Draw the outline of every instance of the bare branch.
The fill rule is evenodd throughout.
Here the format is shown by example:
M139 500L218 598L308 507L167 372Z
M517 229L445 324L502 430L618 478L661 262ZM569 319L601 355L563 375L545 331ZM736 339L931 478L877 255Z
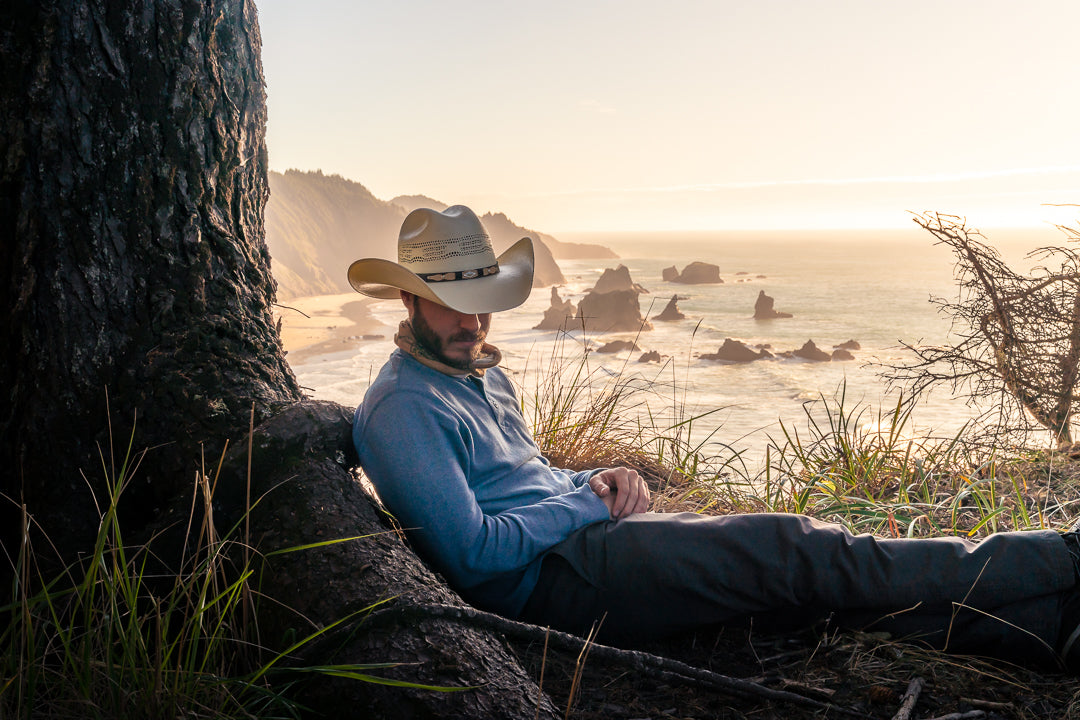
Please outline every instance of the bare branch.
M1080 370L1080 256L1074 248L1065 246L1039 248L1028 255L1046 263L1024 276L1010 269L979 232L968 228L962 218L927 212L914 221L953 251L959 294L955 302L933 297L930 301L952 320L952 333L957 340L946 346L920 346L904 343L915 359L902 365L888 366L884 374L890 382L909 386L908 397L914 400L940 385L949 385L954 392L966 394L971 402L991 400L999 425L994 431L1023 438L1038 428L1051 431L1060 443L1071 442ZM1080 240L1080 229L1062 228L1072 242Z

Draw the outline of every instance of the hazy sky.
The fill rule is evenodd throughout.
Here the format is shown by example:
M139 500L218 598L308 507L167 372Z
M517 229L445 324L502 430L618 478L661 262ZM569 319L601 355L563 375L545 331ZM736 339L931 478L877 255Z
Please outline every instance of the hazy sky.
M268 139L271 169L318 169L360 182L382 199L413 193L505 213L518 223L541 231L911 226L909 211L937 211L965 216L977 227L1055 222L1074 224L1080 209L1047 207L1046 203L1080 203L1080 87L1075 49L1080 18L1077 0L583 0L422 2L411 0L258 0L269 108Z

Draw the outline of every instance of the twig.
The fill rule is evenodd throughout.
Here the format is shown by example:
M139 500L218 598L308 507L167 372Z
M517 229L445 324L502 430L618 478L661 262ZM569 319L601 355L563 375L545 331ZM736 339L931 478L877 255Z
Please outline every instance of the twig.
M835 689L818 687L785 678L781 678L780 683L784 689L793 690L808 697L817 697L823 700L830 700L836 693Z
M1012 702L1000 702L974 698L960 698L960 702L968 704L977 709L995 711L1009 711L1016 710Z
M893 720L910 720L911 714L925 685L925 680L920 677L916 677L910 682L904 695L898 712L894 715Z
M543 703L543 690L544 672L546 665L548 642L548 634L545 632L543 655L542 653L540 673L538 683L538 694L536 712L533 720L538 720L539 718L540 709Z
M302 315L306 318L310 319L310 316L305 313L297 308L276 303L273 304L278 307L295 311Z
M566 712L564 717L568 720L570 715L577 692L580 686L580 682L584 669L585 663L591 649L594 645L593 639L599 628L595 625L590 630L589 634L585 639L577 659L568 696ZM551 629L545 629L545 640L546 642Z
M771 689L750 681L735 678L692 666L682 662L640 651L622 649L591 643L589 655L602 661L617 663L638 671L647 671L661 680L699 686L741 697L755 698L824 710L853 717L866 718L863 713L794 693ZM543 628L469 607L460 606L399 604L370 614L361 620L363 625L430 619L439 619L460 622L515 638L537 642L546 637L549 646L555 649L572 652L580 652L588 641L568 633Z
M979 720L986 717L986 712L982 710L974 710L960 713L953 713L926 719L929 720Z

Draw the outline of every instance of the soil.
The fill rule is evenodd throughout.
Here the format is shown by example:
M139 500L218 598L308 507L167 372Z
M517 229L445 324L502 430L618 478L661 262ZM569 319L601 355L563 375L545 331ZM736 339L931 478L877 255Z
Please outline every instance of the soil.
M654 653L734 678L748 680L764 689L791 693L793 700L779 700L721 690L587 658L575 686L577 655L547 651L538 643L516 646L527 671L538 680L543 675L542 687L560 709L574 720L740 718L799 720L803 718L933 718L1002 720L1007 719L1080 718L1080 678L1057 672L1040 672L996 661L938 653L873 634L834 632L820 628L793 634L761 635L748 630L724 631L712 636L700 635L643 648ZM922 687L908 716L899 715L905 693L921 677Z

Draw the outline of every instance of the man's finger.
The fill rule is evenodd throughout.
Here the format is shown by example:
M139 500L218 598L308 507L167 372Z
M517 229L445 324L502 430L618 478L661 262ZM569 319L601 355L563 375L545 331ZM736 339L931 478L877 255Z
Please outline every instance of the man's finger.
M630 513L631 509L636 505L636 494L634 490L634 484L626 468L619 467L613 471L613 477L616 487L616 498L614 508L614 513L617 518L621 518Z
M640 485L641 491L639 495L639 508L637 512L643 513L648 511L650 500L650 493L647 485L642 479Z
M606 484L601 476L595 476L589 479L589 484L595 494L600 497L605 497L610 493L610 489L607 483Z

